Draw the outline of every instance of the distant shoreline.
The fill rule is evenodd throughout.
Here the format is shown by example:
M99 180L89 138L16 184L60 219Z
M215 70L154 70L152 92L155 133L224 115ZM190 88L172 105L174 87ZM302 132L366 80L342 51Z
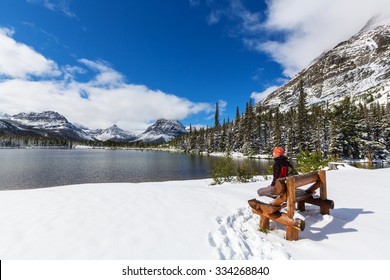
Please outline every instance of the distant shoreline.
M41 146L32 146L12 147L8 147L0 146L0 150L5 150L32 149L57 150L89 150L124 150L147 151L153 151L175 153L180 153L199 156L221 157L226 155L226 153L221 152L205 153L207 152L197 153L186 153L185 151L172 147L167 148L161 147L116 147L94 146L80 145L76 145L71 148L62 146L49 146L45 147ZM230 154L233 158L238 159L251 159L268 160L272 160L271 155L263 154L259 154L251 155L247 156L242 153L238 152L231 152ZM338 162L343 162L349 164L368 164L371 162L367 159L355 159L341 158ZM382 160L377 160L373 159L371 163L376 164L389 164L390 168L390 161ZM293 160L296 160L295 156L290 158Z

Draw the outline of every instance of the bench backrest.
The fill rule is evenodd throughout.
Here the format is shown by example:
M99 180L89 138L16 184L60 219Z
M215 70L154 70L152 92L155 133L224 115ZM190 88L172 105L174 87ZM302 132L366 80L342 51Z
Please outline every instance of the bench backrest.
M295 188L298 188L311 183L317 183L319 180L319 171L316 171L312 172L300 175L296 175L277 179L276 182L275 186L277 194L281 194L287 192L287 178L292 179L294 179L294 184Z

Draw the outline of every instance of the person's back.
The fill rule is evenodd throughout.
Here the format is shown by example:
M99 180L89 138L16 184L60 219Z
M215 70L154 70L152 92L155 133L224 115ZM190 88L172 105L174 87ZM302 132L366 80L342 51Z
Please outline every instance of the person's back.
M275 158L274 157L273 174L273 180L271 184L273 187L275 184L276 179L286 177L288 176L290 163L288 161L287 157L286 157L283 155Z
M267 187L261 188L257 191L258 195L261 196L265 196L274 195L275 193L275 188L276 180L279 178L288 177L289 167L293 168L285 155L284 149L281 147L276 147L273 151L274 162L273 167L273 179L271 185Z

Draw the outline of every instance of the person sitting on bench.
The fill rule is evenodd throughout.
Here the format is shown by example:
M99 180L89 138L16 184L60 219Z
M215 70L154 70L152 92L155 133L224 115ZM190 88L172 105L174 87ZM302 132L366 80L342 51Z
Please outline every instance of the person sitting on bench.
M277 179L280 178L287 177L289 173L289 167L294 173L295 175L295 170L285 155L285 150L281 147L275 147L273 151L274 162L273 167L273 179L271 185L258 189L257 193L258 193L259 196L271 196L275 195L275 184Z

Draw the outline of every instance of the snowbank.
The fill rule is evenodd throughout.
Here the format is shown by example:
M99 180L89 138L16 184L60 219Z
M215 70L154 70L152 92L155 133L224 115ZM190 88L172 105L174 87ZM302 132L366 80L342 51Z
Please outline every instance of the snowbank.
M388 211L389 207L387 201L390 191L387 181L390 175L390 169L364 170L347 166L338 170L327 172L328 198L335 201L335 209L331 210L331 215L320 216L317 206L308 206L307 211L302 213L306 220L306 230L300 233L300 240L292 242L284 239L285 232L283 226L271 223L273 230L266 234L258 231L259 218L251 212L246 200L256 197L256 191L259 187L268 185L269 181L241 184L226 184L211 188L209 179L152 183L90 184L29 190L5 191L0 192L0 259L93 259L130 259L182 260L255 259L311 259L390 259Z

